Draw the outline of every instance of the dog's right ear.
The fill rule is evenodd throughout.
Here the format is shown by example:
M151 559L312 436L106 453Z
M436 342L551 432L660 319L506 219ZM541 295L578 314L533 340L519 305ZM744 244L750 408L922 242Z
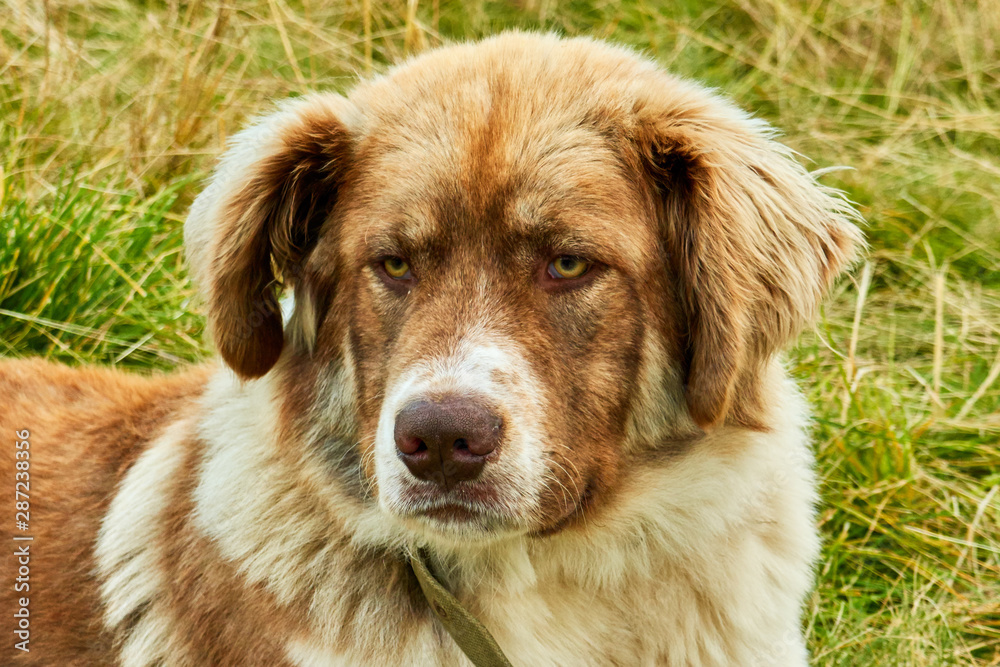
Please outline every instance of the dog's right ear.
M299 279L304 264L336 202L338 189L351 160L351 143L344 119L352 113L349 101L337 95L323 93L293 101L234 136L206 189L195 199L185 226L185 245L189 263L207 301L209 328L222 359L243 379L264 375L277 361L285 341L278 298L279 288Z

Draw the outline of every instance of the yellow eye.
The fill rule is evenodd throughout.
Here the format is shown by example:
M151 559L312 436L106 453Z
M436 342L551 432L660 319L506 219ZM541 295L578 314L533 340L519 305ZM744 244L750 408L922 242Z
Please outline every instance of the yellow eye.
M549 263L548 272L553 279L574 279L580 277L586 273L590 266L590 264L581 258L573 256L561 256Z
M399 280L410 278L410 266L406 261L398 257L388 257L383 262L383 266L386 272L391 278Z

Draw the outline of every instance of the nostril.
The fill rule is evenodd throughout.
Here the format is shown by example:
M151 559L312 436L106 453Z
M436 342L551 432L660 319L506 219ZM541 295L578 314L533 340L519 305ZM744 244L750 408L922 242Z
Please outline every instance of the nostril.
M455 450L466 451L469 449L468 442L463 438L455 440L453 447Z
M397 440L397 446L400 452L407 455L415 455L427 451L427 447L425 442L422 439L414 437L410 437L406 438L401 438Z

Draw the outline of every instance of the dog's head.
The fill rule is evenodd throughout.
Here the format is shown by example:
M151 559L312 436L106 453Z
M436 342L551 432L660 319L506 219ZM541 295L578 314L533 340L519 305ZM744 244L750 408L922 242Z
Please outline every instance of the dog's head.
M672 77L625 50L587 40L508 34L481 43L436 50L357 88L348 98L318 94L291 103L235 137L212 182L195 203L186 231L190 260L206 294L210 327L222 357L243 379L283 372L297 419L319 423L334 391L350 392L355 462L382 508L416 531L462 539L549 533L569 524L612 492L631 462L675 439L720 427L767 428L761 376L773 355L807 323L825 289L850 259L860 238L846 202L817 183L771 135L769 127L695 85ZM276 296L282 284L295 287L295 313L283 323Z

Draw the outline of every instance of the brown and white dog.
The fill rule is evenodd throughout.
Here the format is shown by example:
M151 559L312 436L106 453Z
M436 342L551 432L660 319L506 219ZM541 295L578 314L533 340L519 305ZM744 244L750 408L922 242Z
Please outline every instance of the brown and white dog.
M424 548L445 584L492 633L515 665L804 665L808 661L799 619L818 549L807 406L781 366L779 352L810 319L822 295L861 244L852 209L798 164L765 123L627 50L588 40L512 33L433 51L355 88L348 97L322 93L295 99L235 137L185 225L187 250L222 364L151 379L109 370L72 370L32 360L0 365L2 462L7 492L14 491L14 438L30 442L30 592L13 591L18 562L8 534L2 618L30 594L30 653L3 647L21 665L460 665L469 663L428 608L406 559L409 549ZM295 296L283 315L277 299L283 285Z

